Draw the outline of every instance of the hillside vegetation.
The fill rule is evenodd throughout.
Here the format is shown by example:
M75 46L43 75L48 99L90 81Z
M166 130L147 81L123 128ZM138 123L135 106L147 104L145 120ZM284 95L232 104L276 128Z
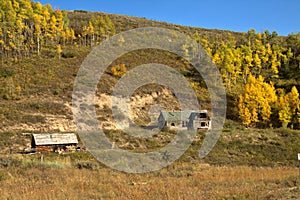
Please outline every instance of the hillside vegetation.
M133 17L82 11L67 11L53 10L50 5L44 5L28 0L2 1L0 16L0 46L1 50L0 79L0 131L7 134L26 132L61 132L76 131L71 110L71 100L74 80L81 64L92 48L108 37L121 32L135 28L152 26L173 29L186 34L193 38L204 47L219 69L223 77L228 99L227 126L232 127L228 130L224 128L229 134L231 139L224 143L220 142L217 147L226 148L226 142L233 142L233 147L238 149L237 152L249 152L242 163L252 163L251 156L256 159L259 155L260 159L256 163L271 165L272 161L265 163L261 159L268 159L269 155L262 153L267 148L274 149L280 155L276 162L283 162L289 165L295 165L293 157L299 149L297 132L291 132L282 137L281 132L285 129L273 130L282 126L297 129L300 121L299 96L298 89L300 85L298 72L300 60L300 33L296 34L292 33L286 37L277 35L276 30L271 33L267 30L263 32L257 33L253 30L243 33L187 27ZM113 127L111 123L112 114L109 96L113 92L114 86L123 74L137 66L149 63L161 63L172 67L179 71L190 83L203 107L210 109L210 102L209 95L202 77L186 60L172 53L154 49L144 49L127 53L114 61L103 76L99 83L96 95L96 108L99 119L104 127ZM166 92L166 88L155 84L145 86L138 89L133 96L131 104L135 122L141 125L146 125L151 119L148 115L152 105L159 104L163 107L170 110L178 109L178 103L171 93ZM108 131L107 135L128 149L145 150L145 148L158 148L170 140L169 135L160 137L150 141L128 138L117 131ZM243 127L272 128L263 132L272 138L267 146L263 143L270 137L256 138L260 130L248 130ZM7 152L7 146L11 140L24 146L26 142L19 142L12 138L4 140ZM235 144L233 135L242 135L245 134ZM227 163L226 158L217 154L222 162ZM294 145L285 147L285 140ZM188 51L183 45L183 50Z
M226 31L186 27L147 20L146 19L101 13L93 13L82 11L76 11L72 12L55 10L49 5L44 5L28 0L19 0L9 1L1 0L0 4L1 8L0 17L0 47L1 51L0 80L1 87L0 92L1 103L0 116L3 125L14 124L27 121L32 123L45 120L41 114L37 115L35 113L52 114L63 114L70 117L67 111L62 104L71 101L71 94L74 78L81 63L90 50L106 38L123 31L139 27L155 26L168 28L180 31L190 36L203 46L219 69L224 81L228 97L228 118L242 123L246 126L274 127L287 126L298 129L300 120L299 105L299 77L298 73L300 60L300 33L296 34L292 33L287 37L279 36L274 30L271 34L268 30L258 33L254 30L250 30L246 33L238 33ZM107 79L116 81L120 76L116 71L120 65L127 71L138 65L151 62L155 62L175 66L191 83L201 101L209 101L208 95L204 95L207 88L201 77L188 63L174 55L156 50L141 50L122 57L115 61L107 72ZM110 93L113 86L102 84L100 88L101 92Z

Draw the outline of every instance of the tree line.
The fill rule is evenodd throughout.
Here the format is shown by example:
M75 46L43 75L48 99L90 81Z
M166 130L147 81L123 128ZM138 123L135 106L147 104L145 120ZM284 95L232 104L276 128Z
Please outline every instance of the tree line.
M209 42L208 37L199 37L199 33L194 33L194 38L199 41L211 57L213 63L218 66L228 93L228 95L234 95L238 109L238 115L242 123L246 126L255 126L261 124L269 124L269 125L281 123L283 127L299 127L300 121L300 106L298 88L300 85L298 81L300 76L298 74L300 67L300 33L296 34L292 33L286 37L279 37L275 30L272 34L268 31L256 34L255 30L249 30L241 40L238 40L229 34L226 40L222 40L215 42ZM288 84L292 79L295 85Z
M101 17L103 16L94 17L88 21L85 25L81 27L81 32L76 34L69 24L70 21L66 11L55 10L49 5L43 5L39 2L35 2L30 0L0 0L0 57L26 57L33 53L40 55L43 48L57 48L59 53L59 49L61 45L74 44L85 46L92 46L100 42L104 38L115 34L115 27L109 17Z

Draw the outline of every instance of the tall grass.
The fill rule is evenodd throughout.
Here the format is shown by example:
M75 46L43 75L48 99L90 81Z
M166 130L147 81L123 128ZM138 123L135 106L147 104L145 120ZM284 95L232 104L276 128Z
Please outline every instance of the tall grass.
M15 167L4 170L0 169L1 178L0 180L1 188L0 186L1 199L281 199L296 198L300 196L300 180L297 168L285 167L277 167L273 168L265 167L247 167L243 166L235 167L221 167L198 164L193 166L182 164L175 165L163 170L151 173L143 174L127 174L106 168L95 170L68 168L57 168L51 165L46 165L33 167Z

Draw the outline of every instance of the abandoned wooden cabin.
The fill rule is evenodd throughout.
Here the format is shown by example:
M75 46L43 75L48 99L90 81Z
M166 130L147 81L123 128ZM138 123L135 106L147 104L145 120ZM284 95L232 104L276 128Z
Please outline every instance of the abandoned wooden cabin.
M191 130L206 129L210 129L211 125L211 121L209 116L207 110L203 110L197 111L188 110L186 111L162 111L159 116L158 119L158 129L162 129L166 127L170 129Z
M191 113L189 119L189 121L188 128L193 130L202 129L210 129L211 127L211 120L208 114L208 111L206 110L200 110L202 111L192 112Z
M31 148L35 150L35 152L41 153L42 152L60 152L58 153L65 152L71 152L76 150L76 146L78 145L78 141L77 136L73 133L56 133L52 134L32 134L31 141Z
M158 119L158 125L159 129L163 129L163 128L167 127L171 129L188 129L189 118L191 113L190 111L162 111L159 116Z

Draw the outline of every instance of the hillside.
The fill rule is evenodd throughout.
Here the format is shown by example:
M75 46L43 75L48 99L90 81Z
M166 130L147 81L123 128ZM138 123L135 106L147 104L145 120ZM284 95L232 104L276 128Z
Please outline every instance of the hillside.
M292 34L287 37L278 36L275 31L271 33L267 31L260 33L251 30L247 33L243 33L187 27L139 18L119 15L81 11L68 12L64 11L54 11L50 6L43 6L38 3L31 3L33 13L24 13L23 27L11 28L15 25L23 22L13 18L7 18L5 11L1 19L8 22L2 24L0 37L2 52L1 56L0 75L1 82L0 99L1 108L0 113L1 124L0 131L68 131L72 131L73 127L68 120L72 118L70 107L73 82L81 64L92 48L108 37L117 33L139 27L162 27L176 30L190 36L200 43L218 67L222 76L227 91L228 103L227 118L242 123L247 126L260 127L278 127L282 125L296 128L299 126L298 119L298 103L288 102L292 86L299 88L299 76L297 72L300 61L299 51L300 35ZM175 67L191 84L200 102L204 103L206 108L210 109L209 97L203 80L198 72L188 63L175 55L157 50L147 50L134 51L114 61L111 66L125 65L126 71L142 64L154 62L164 64ZM111 93L114 85L119 78L108 69L103 81L99 83L98 96ZM26 38L18 36L23 28L27 31L34 43L27 44ZM3 6L14 11L16 16L21 16L21 11L14 10L14 5L8 3ZM264 96L275 95L274 100L258 101L259 95ZM252 85L256 88L263 88L255 93L244 89ZM249 92L254 95L249 99L242 102L240 95L245 96ZM30 30L26 29L32 17L34 27ZM152 89L162 90L159 86ZM295 98L299 99L298 90ZM151 93L151 88L145 90ZM259 82L259 75L263 80ZM288 106L282 109L283 104ZM248 81L253 76L252 82ZM265 87L271 87L266 91ZM44 24L48 20L49 24ZM269 90L269 94L264 93Z
M49 5L45 5L29 0L0 0L0 169L1 197L5 199L101 199L297 199L300 194L300 184L297 164L297 155L300 151L300 101L299 97L300 81L299 69L300 65L300 33L287 36L280 36L275 32L250 30L246 33L189 27L122 15L82 11L65 11L55 10ZM223 79L227 97L227 107L226 120L220 138L212 151L203 159L199 159L199 151L207 132L199 130L188 150L176 161L162 170L143 174L128 174L111 169L96 160L85 148L81 140L79 144L83 150L72 153L24 154L24 148L30 147L30 133L76 132L72 109L72 94L75 79L83 62L98 44L119 33L139 27L161 27L174 30L189 36L202 46L218 69ZM116 129L112 111L111 97L118 82L125 74L141 65L149 63L157 63L169 66L185 78L193 89L202 109L207 109L212 116L210 96L204 79L187 60L171 52L147 48L126 53L112 62L99 81L95 94L95 107L99 124L105 131L106 136L118 147L127 151L140 153L154 151L163 147L172 142L176 133L165 128L151 138L137 138ZM180 110L180 105L172 89L152 82L136 89L130 99L131 116L136 125L145 126L156 121L161 108L168 110ZM189 54L190 48L183 42L181 50ZM117 102L121 104L124 99L118 97Z
M278 36L275 31L271 33L267 30L260 33L250 30L246 33L241 33L226 31L187 27L128 16L80 11L64 11L54 10L48 5L44 6L38 3L28 1L11 4L9 2L3 3L3 13L1 17L4 22L1 26L0 44L2 49L0 71L1 88L0 93L0 131L17 133L26 132L65 132L76 131L71 110L72 93L74 81L81 64L94 47L108 37L127 30L142 27L161 27L175 30L190 36L202 45L219 69L223 79L227 94L227 119L247 127L267 127L278 128L282 126L294 128L299 128L299 95L297 89L300 85L298 72L300 49L300 35L292 34L287 37ZM115 60L107 70L98 85L98 89L96 93L97 113L100 124L104 129L111 129L115 127L112 117L110 97L115 85L122 75L113 72L113 68L119 70L122 65L126 72L140 65L150 63L158 63L171 66L182 74L190 83L201 105L206 109L211 110L209 93L201 76L186 60L172 53L154 49L143 49L126 54ZM147 85L138 89L133 96L131 104L133 119L138 125L147 125L155 116L148 115L150 109L157 104L168 110L175 110L179 108L178 103L169 89L158 85ZM32 8L30 12L19 8L25 6ZM7 18L13 13L16 18Z
M229 133L234 135L237 127L278 128L282 126L293 128L299 128L299 95L297 89L300 85L298 71L300 48L300 42L299 35L292 34L287 37L278 36L275 31L271 33L267 30L261 33L257 33L253 30L243 33L187 27L128 16L80 11L71 12L54 10L49 5L45 6L38 3L25 4L32 7L32 12L22 11L8 1L3 6L2 20L8 22L1 25L0 45L2 49L0 71L1 86L0 95L0 132L10 135L25 132L76 132L71 107L74 80L83 61L95 46L108 37L118 33L140 27L162 27L179 31L190 36L202 45L219 69L223 79L227 95L227 120L226 125L235 124ZM152 63L158 63L171 66L182 74L191 84L201 105L206 109L211 110L209 93L201 76L186 60L172 53L154 49L144 49L128 53L115 60L106 71L98 85L96 96L96 110L100 126L124 145L130 140L137 144L134 149L149 147L154 144L130 138L123 138L119 132L109 132L116 128L112 116L110 97L118 80L125 72L143 64ZM154 111L154 115L149 116L149 112L156 104L168 110L175 110L181 108L171 90L161 85L151 84L137 89L131 99L132 117L137 124L144 126L156 120L159 110ZM274 133L275 142L271 144L273 149L284 144L280 142L278 133ZM26 38L20 37L27 32L35 43L17 42ZM295 144L292 149L287 150L295 154L298 149L297 143L298 139L293 139ZM12 13L24 21L6 17ZM116 73L122 65L124 70L120 75ZM168 142L170 135L157 144ZM14 24L22 23L21 27L13 28ZM23 141L18 143L22 146L29 142ZM33 25L31 30L26 28L30 23ZM124 148L132 148L129 144ZM270 135L274 134L271 128ZM21 33L18 29L26 31Z

